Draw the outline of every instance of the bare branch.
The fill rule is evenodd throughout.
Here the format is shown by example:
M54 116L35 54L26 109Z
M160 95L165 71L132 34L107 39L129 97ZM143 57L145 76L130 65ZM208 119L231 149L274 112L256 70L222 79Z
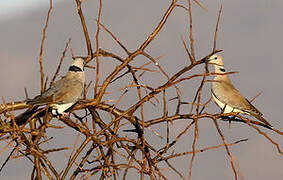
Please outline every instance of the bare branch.
M211 51L216 53L217 49L216 50L217 37L219 24L220 20L223 7L221 3L221 6L219 10L217 21L215 29L214 40L213 51Z
M84 34L87 48L88 54L88 58L89 56L88 60L85 61L88 62L93 58L93 54L90 40L87 28L85 21L85 19L82 11L81 6L82 1L80 0L75 0L77 5L77 9L81 22L83 29Z
M43 53L44 45L46 37L46 32L48 27L50 15L52 10L52 0L50 0L49 6L50 5L46 19L45 25L43 29L43 34L41 42L40 53L40 57L39 61L40 65L41 81L41 93L43 93L45 89L44 88L44 80L43 63Z

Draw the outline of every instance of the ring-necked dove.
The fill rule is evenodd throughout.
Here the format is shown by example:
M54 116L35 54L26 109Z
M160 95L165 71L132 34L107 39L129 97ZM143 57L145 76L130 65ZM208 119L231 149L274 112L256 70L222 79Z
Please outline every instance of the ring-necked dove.
M221 109L224 113L237 112L247 114L253 116L258 119L258 120L271 127L271 124L266 121L262 116L262 113L258 110L244 97L241 94L233 85L228 77L225 73L225 71L222 57L218 55L213 55L207 60L209 60L209 64L214 64L215 69L215 73L218 73L213 80L211 90L213 99L215 102Z
M45 105L49 104L51 108L51 112L53 116L61 115L67 110L75 104L81 97L83 92L85 80L84 67L85 62L83 58L79 57L75 57L73 62L68 71L65 77L57 81L48 89L43 93L41 95L37 96L33 99L26 101L27 105L33 105L38 106Z

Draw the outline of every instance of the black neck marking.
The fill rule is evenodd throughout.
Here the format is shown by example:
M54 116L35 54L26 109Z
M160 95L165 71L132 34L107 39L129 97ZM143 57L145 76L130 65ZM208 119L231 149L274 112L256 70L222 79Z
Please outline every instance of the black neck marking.
M225 72L225 69L224 68L220 68L220 70L221 72Z
M82 72L83 70L79 67L73 65L69 67L69 71L78 72Z

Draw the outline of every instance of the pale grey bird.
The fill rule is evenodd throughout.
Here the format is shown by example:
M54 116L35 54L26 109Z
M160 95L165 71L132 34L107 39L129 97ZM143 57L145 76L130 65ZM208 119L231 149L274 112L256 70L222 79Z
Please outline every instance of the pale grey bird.
M221 109L224 113L237 112L247 114L253 116L268 126L272 127L270 123L269 123L262 117L262 113L253 106L246 98L242 96L240 92L235 88L226 74L224 74L225 72L223 61L223 58L219 55L213 55L207 60L209 60L209 64L214 64L215 69L215 73L218 73L213 80L211 90L213 99L215 102Z
M27 105L32 105L36 106L47 105L49 104L51 108L51 113L55 116L64 114L64 112L73 106L82 96L84 87L85 79L84 67L85 63L84 58L80 57L75 57L74 60L67 73L66 76L52 84L52 86L43 93L41 95L37 96L33 99L26 101Z

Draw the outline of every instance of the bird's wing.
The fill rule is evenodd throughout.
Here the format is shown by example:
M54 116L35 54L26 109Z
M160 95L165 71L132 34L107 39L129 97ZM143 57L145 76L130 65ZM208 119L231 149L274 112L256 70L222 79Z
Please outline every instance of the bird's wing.
M41 95L37 96L33 99L28 101L27 104L32 105L44 105L52 103L56 103L61 104L72 102L77 100L82 92L83 86L82 82L76 79L71 79L63 78L57 81Z
M230 106L234 108L239 109L245 112L252 112L257 114L261 114L246 98L242 96L240 92L230 83L224 82L217 82L216 84L217 88L220 88L222 93L223 94L219 94L218 97L220 96L221 101L225 104L229 104Z
M229 106L234 107L232 108L238 109L244 112L253 116L259 120L264 123L268 126L272 127L272 125L265 120L262 116L262 113L255 107L245 98L241 95L239 91L230 83L222 82L220 82L216 84L217 88L221 88L222 92L221 94L218 94L218 100L220 95L221 99L221 102L225 104L229 104Z
M261 116L263 115L257 108L252 105L248 99L245 100L249 103L250 107L250 110L254 113Z

